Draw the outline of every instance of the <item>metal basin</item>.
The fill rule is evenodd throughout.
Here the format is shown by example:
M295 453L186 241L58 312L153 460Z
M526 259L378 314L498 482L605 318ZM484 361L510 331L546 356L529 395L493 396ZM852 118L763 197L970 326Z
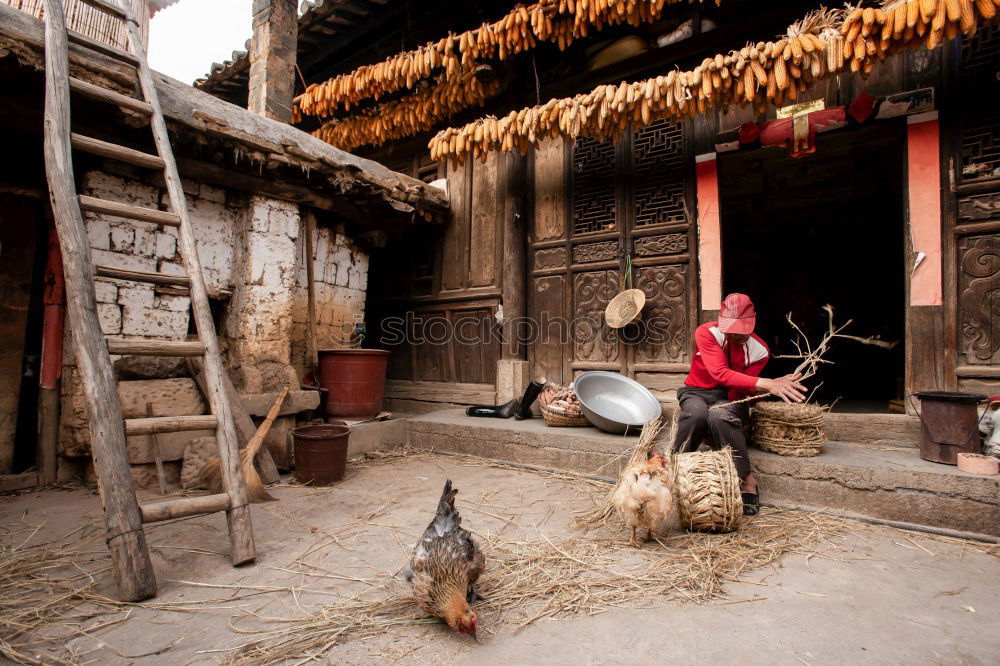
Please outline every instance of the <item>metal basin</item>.
M662 407L654 395L640 384L631 379L615 373L604 371L590 371L582 374L575 379L574 385L584 413L591 423L601 429L613 433L624 433L631 428L640 428L648 421L662 415Z

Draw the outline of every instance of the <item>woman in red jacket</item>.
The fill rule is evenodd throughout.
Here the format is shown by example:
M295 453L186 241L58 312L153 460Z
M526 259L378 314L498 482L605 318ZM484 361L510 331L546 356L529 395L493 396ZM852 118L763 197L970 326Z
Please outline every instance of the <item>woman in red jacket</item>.
M675 452L697 450L708 431L713 448L732 447L735 463L741 480L745 514L755 515L758 510L757 482L752 475L743 427L749 418L749 403L727 404L759 391L767 392L788 402L803 402L805 387L798 382L799 375L788 375L775 379L761 378L760 374L769 360L769 349L762 339L753 333L755 322L755 310L749 296L734 292L726 297L721 308L718 322L709 322L698 327L695 334L695 352L685 384L678 392L681 412L673 448ZM720 402L725 406L709 409Z

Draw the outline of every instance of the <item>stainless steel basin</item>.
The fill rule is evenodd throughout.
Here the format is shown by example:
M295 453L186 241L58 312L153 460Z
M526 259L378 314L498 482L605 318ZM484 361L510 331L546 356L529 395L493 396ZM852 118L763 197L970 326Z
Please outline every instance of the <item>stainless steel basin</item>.
M613 433L624 433L631 428L640 428L648 421L662 415L662 406L649 390L633 380L615 373L604 371L590 371L582 374L575 379L575 388L585 415L592 424L603 430Z

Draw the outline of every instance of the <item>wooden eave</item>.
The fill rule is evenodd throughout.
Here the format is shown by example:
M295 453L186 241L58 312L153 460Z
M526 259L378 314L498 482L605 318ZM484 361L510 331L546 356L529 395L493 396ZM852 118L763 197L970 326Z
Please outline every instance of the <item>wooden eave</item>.
M370 218L373 211L399 218L410 218L418 212L437 217L449 206L444 192L406 175L394 172L380 164L337 149L310 135L286 124L262 117L158 73L153 73L165 118L172 131L195 135L218 142L253 159L260 176L256 181L238 173L231 173L232 186L323 207L327 205L355 212L351 217ZM21 63L37 70L44 70L44 26L42 20L0 4L0 50L5 49ZM136 71L120 62L74 45L70 46L70 72L75 77L128 94L136 88ZM286 181L301 173L300 181L281 188L261 189L269 184L259 171L280 168ZM226 167L203 165L201 177L207 182L214 180L225 185ZM316 175L322 176L322 186L316 186ZM191 177L199 177L197 170Z

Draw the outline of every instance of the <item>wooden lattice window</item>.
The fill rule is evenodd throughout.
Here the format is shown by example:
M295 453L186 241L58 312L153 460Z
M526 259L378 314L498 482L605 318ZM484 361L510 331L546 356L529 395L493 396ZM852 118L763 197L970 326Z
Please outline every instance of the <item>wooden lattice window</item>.
M1000 98L1000 26L990 25L980 30L977 35L962 41L960 77L962 108L962 119L960 132L961 158L961 181L966 182L1000 177L1000 106L987 100Z
M582 136L576 142L573 153L573 231L576 235L617 229L615 145L611 143L602 143Z
M639 227L670 223L683 223L685 219L684 180L684 165L682 151L682 134L680 126L662 119L635 133L634 142L635 165L634 169L634 197L635 227Z

